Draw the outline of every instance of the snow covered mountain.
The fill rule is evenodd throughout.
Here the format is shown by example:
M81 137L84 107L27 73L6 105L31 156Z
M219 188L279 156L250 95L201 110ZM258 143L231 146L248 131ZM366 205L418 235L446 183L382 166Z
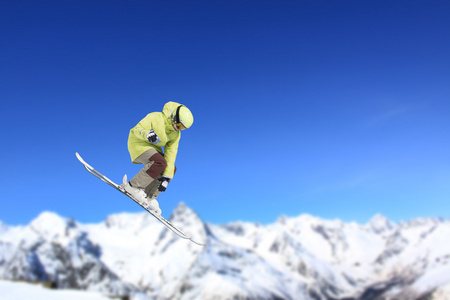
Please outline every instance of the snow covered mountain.
M48 289L40 285L36 284L31 284L22 282L18 282L6 281L0 280L0 291L1 299L6 300L15 300L34 299L57 300L112 300L108 296L93 292L88 292L76 290L72 290L62 289L58 290Z
M436 219L417 219L397 225L379 214L365 225L325 220L306 215L293 218L281 217L275 223L265 226L259 224L239 222L223 225L205 224L187 205L181 204L173 211L171 222L199 240L207 240L207 245L202 247L177 237L147 213L124 213L109 216L106 221L98 224L81 224L46 211L26 226L11 227L0 222L0 278L54 281L59 288L73 288L101 292L107 294L132 295L132 299L325 299L329 300L434 299L450 299L450 222Z

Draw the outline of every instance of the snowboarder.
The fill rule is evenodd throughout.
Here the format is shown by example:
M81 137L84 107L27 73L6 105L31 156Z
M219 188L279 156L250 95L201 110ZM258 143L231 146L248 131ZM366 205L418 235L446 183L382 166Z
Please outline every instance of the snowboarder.
M169 183L172 179L176 171L175 162L181 133L180 131L192 126L193 122L193 116L190 110L185 106L175 102L167 102L163 108L163 112L154 112L149 114L130 130L128 141L128 149L133 163L146 165L128 182L125 174L121 186L135 197L143 205L152 209L156 214L161 215L161 210L156 199L160 193L165 191Z

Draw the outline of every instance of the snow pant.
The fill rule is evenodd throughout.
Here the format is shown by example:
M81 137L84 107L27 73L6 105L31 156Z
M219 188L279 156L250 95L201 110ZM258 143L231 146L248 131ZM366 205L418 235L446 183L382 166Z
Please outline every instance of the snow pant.
M163 155L154 149L149 149L143 153L133 161L133 163L146 164L129 182L131 186L136 188L143 189L150 198L156 198L160 193L158 189L160 183L158 180L161 176L165 169L167 165L167 163Z

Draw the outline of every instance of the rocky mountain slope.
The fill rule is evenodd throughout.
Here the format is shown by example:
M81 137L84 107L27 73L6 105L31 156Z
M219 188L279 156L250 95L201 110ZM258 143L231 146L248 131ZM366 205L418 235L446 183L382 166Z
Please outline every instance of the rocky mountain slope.
M258 224L239 222L222 225L205 224L187 205L180 204L172 214L171 221L197 239L207 241L207 245L202 247L177 237L147 213L124 213L109 216L106 221L98 224L81 224L46 211L26 226L11 227L0 222L0 278L55 281L59 288L73 288L119 295L131 294L134 299L339 299L343 300L396 299L448 299L450 282L450 222L436 219L417 219L397 225L379 214L365 225L334 220L323 220L305 214L294 218L281 217L275 223L264 226Z

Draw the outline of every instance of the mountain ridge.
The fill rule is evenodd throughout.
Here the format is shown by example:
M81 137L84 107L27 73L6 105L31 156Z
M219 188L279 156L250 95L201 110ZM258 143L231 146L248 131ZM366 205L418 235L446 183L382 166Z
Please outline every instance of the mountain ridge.
M60 288L74 288L118 294L131 294L133 299L313 299L346 300L418 299L429 294L445 294L450 282L450 246L438 242L450 235L450 221L428 218L414 219L407 222L396 223L379 214L365 224L347 223L340 220L325 220L305 214L295 217L280 216L274 223L265 225L240 221L222 225L206 224L187 204L181 203L173 211L170 220L188 234L207 241L204 248L177 237L147 213L119 213L108 216L105 221L93 224L83 224L51 212L44 212L25 226L8 226L0 221L0 278L7 279L55 280Z

